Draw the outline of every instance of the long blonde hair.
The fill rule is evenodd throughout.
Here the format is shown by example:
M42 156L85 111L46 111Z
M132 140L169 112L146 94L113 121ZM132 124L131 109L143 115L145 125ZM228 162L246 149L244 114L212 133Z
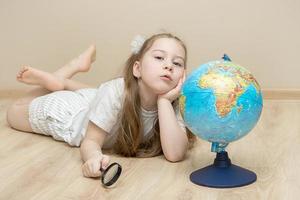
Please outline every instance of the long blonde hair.
M132 54L128 59L125 65L123 75L125 84L124 89L124 99L121 112L119 114L118 130L117 131L118 135L114 148L115 152L128 157L151 157L162 154L162 149L160 139L158 118L154 122L155 124L152 129L150 134L153 136L148 140L142 143L143 135L143 126L141 114L141 104L138 87L138 83L137 79L133 74L133 66L136 61L140 61L143 57L145 53L149 50L155 41L160 38L170 38L174 39L179 42L185 51L185 60L184 66L186 66L187 54L187 50L185 44L177 37L169 33L163 33L154 35L146 40L137 54ZM188 137L191 145L195 138L188 129ZM175 100L174 103L178 103Z

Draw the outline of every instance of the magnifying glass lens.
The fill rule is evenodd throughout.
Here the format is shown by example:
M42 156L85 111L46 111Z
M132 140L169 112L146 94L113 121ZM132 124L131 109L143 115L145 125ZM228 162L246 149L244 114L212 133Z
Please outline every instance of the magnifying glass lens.
M106 186L110 186L116 182L121 174L122 170L121 166L117 163L112 163L112 164L108 166L106 170L101 170L102 172L102 176L101 180L103 185Z

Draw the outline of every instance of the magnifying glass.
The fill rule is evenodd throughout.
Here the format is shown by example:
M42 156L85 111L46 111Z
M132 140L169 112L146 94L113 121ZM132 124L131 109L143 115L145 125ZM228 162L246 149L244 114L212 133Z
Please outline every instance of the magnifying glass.
M101 168L100 171L102 172L101 181L103 185L107 187L110 186L116 182L120 176L122 171L122 168L120 164L116 163L113 163L109 165L105 170Z

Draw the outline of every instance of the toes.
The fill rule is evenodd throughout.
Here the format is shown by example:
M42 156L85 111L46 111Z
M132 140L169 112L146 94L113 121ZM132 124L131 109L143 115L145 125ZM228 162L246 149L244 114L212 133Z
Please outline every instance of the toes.
M20 70L17 75L17 79L21 79L24 73L30 69L30 67L28 66L22 66Z
M22 72L28 70L28 66L22 66L20 70L20 72Z
M17 77L21 77L21 74L23 73L19 72L17 73Z
M30 67L28 66L22 66L19 72L20 74L24 73L24 72L29 70Z

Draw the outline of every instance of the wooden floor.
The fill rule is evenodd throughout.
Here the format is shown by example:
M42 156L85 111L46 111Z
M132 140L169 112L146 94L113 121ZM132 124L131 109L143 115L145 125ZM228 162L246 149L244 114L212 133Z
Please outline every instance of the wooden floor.
M232 189L214 189L195 185L188 180L191 172L212 163L215 155L211 153L209 143L199 140L183 162L177 163L169 163L162 157L144 159L130 158L124 158L112 155L112 160L120 163L123 168L123 173L114 188L106 189L101 186L99 179L84 178L81 173L81 160L78 148L73 148L61 142L54 141L49 137L20 132L9 128L6 122L6 109L13 99L7 96L0 99L0 196L0 200L56 199L110 199L114 200L118 199L127 200L140 199L144 200L151 199L178 199L182 200L195 199L230 200L245 199L254 200L261 199L268 200L299 199L300 189L300 100L265 100L261 119L253 131L244 138L229 145L228 152L233 163L249 169L255 171L258 177L256 182L248 186Z

